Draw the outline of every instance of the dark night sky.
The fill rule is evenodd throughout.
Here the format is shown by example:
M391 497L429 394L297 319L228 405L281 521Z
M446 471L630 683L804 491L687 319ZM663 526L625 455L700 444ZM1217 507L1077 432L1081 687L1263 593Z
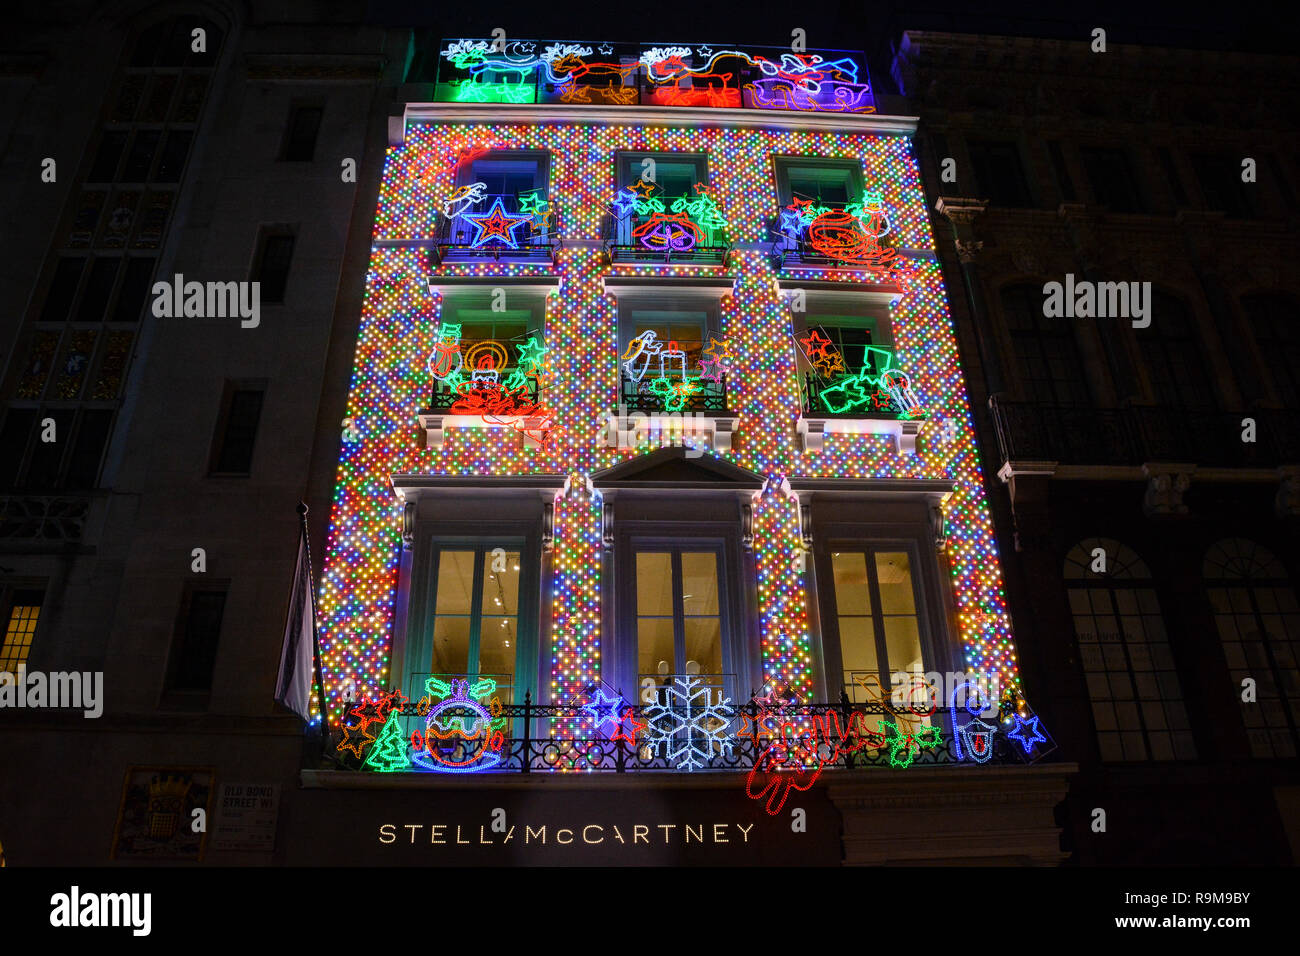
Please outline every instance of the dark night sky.
M410 26L428 31L428 37L489 37L495 26L518 38L659 42L705 42L778 46L788 44L793 27L806 29L808 47L868 51L876 84L888 86L888 66L894 46L904 30L928 30L1088 40L1093 27L1105 27L1109 43L1293 54L1295 43L1293 31L1277 27L1292 20L1283 4L1237 2L1217 8L1205 3L1134 0L1112 0L1076 5L1029 0L977 4L956 2L832 0L818 4L763 0L674 6L635 2L570 6L554 4L457 4L404 0L369 0L370 21L381 24Z

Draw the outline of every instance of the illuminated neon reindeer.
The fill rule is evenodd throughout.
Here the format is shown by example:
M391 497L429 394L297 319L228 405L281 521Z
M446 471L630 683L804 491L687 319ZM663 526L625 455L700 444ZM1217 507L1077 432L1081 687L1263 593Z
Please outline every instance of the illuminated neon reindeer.
M567 103L591 103L593 91L598 92L603 100L621 105L628 105L636 102L638 91L630 81L640 69L640 63L589 63L583 58L591 53L590 48L565 47L548 47L542 58L553 80L560 84L561 100ZM597 85L603 80L607 81L605 86Z
M668 379L667 365L675 361L680 364L680 378L685 381L687 377L686 353L678 347L675 341L668 342L667 346L657 341L657 334L652 330L648 330L630 340L626 352L620 357L624 360L623 367L633 381L640 383L649 367L651 356L659 356L659 379ZM638 370L634 367L639 357L642 361Z
M780 64L761 56L755 59L764 77L746 87L759 107L808 111L849 112L871 112L870 86L857 83L857 64L846 58L828 62L818 55L782 54Z
M734 73L711 72L712 66L722 54L715 54L702 69L692 69L684 60L692 51L684 47L651 48L641 56L640 62L645 65L649 79L665 93L663 101L673 105L690 105L702 103L715 107L739 106L739 90L733 85L736 77ZM689 78L690 86L683 85ZM665 86L670 80L672 86Z

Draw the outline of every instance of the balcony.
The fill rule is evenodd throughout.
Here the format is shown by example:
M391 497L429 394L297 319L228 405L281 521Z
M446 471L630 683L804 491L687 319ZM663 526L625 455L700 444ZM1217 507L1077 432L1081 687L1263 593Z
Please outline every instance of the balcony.
M1187 410L1161 406L1132 406L1110 409L1006 401L996 397L989 400L1002 462L1049 461L1064 465L1137 466L1150 462L1187 462L1206 467L1271 468L1300 462L1300 416L1289 410L1260 409L1246 412L1212 412ZM1256 424L1256 442L1242 442L1243 419L1252 418Z
M475 214L486 213L499 201L509 217L526 217L527 221L507 230L515 245L505 242L482 242L483 230L460 213L451 218L439 215L437 228L430 246L430 265L435 268L445 263L457 263L493 261L554 263L555 254L559 247L556 219L547 221L519 210L520 199L517 195L499 194L484 194L475 205Z
M905 379L900 380L902 387L892 391L877 384L870 384L859 374L850 374L832 380L810 371L800 377L801 411L797 426L805 452L821 452L825 434L881 434L891 436L899 453L915 454L917 439L924 416L915 405L906 410L902 405L910 388Z
M426 446L433 449L443 448L447 428L511 428L522 433L526 446L534 447L542 443L551 423L549 414L538 406L538 391L536 379L529 376L526 386L506 393L498 384L499 375L493 371L475 373L480 377L462 393L458 393L443 382L435 381L429 406L418 410L417 415L421 427L426 431ZM490 380L483 380L483 376L491 376Z
M606 442L611 447L632 448L645 439L667 438L675 443L693 439L719 453L730 451L732 436L739 424L739 416L729 408L727 377L724 373L717 382L704 378L690 378L688 389L681 389L684 380L653 379L648 375L637 381L621 370L618 408L607 417Z
M734 705L722 697L725 675L655 675L657 687L645 692L652 702L629 705L616 695L598 703L535 704L527 693L520 703L502 703L493 682L450 681L441 685L442 699L406 703L380 732L381 721L372 718L366 734L380 739L357 752L340 749L345 769L440 773L527 774L574 771L591 773L746 772L784 769L804 774L917 766L954 766L958 764L1024 765L1052 751L1025 752L1024 745L1009 737L999 716L977 723L966 710L893 710L888 702L799 704L768 708L755 701ZM953 737L954 714L961 739Z

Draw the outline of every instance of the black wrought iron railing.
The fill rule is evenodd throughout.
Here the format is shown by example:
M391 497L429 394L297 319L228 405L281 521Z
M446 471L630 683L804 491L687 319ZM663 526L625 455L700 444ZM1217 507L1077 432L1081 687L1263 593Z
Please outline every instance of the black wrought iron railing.
M428 411L448 413L458 401L471 398L476 388L482 393L485 389L504 387L499 383L507 382L512 372L512 367L499 372L497 385L486 383L475 386L468 380L463 384L463 391L458 392L444 382L434 381ZM536 404L539 392L536 378L529 377L523 387L509 393L514 405L520 406Z
M670 408L667 396L661 385L658 391L654 386L655 377L649 372L639 381L634 380L624 369L620 374L619 402L631 411L648 412L678 411L683 412L728 412L727 376L723 374L718 382L703 378L690 378L690 387L694 389L687 394L680 392ZM681 379L669 378L670 385L677 386L681 384Z
M850 770L882 767L941 766L972 762L970 750L954 738L953 712L943 709L918 713L896 713L885 703L802 704L774 709L761 708L758 703L724 704L718 694L692 700L680 697L651 704L624 705L619 724L597 725L585 703L535 704L527 693L521 703L499 705L492 710L501 736L492 742L481 711L472 704L442 705L436 718L444 725L458 721L463 733L429 733L429 707L410 704L400 711L397 722L406 741L413 737L422 745L411 749L416 761L389 770L531 774L573 771L611 773L736 771L794 769ZM1028 761L1020 746L1003 732L987 732L979 746L980 764L1019 765ZM970 713L958 711L956 733L969 732ZM772 758L772 747L780 747L785 758L779 768Z
M1220 467L1274 467L1300 461L1300 415L1289 410L1263 409L1241 412L1223 412L1180 409L1166 406L1131 406L1106 410L1084 406L1012 402L994 396L989 402L1002 461L1045 460L1064 464L1135 465L1153 461L1180 461ZM1252 432L1246 419L1254 422L1253 441L1242 440Z
M484 231L475 220L467 219L462 213L469 210L453 209L451 218L440 216L431 251L434 266L446 261L460 261L484 259L518 261L551 261L558 246L558 219L556 215L532 214L520 209L520 196L510 194L484 194L473 206L472 215L489 214L497 201L501 201L503 213L511 217L526 217L526 221L502 228L510 241L494 238L482 240Z

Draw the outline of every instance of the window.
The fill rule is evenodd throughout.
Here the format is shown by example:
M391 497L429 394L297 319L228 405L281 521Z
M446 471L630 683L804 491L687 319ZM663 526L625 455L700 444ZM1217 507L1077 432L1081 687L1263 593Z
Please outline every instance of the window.
M1149 326L1135 331L1151 380L1156 399L1161 405L1181 409L1205 409L1215 405L1215 398L1201 354L1191 314L1182 301L1159 290L1154 290L1150 304L1152 320Z
M1055 140L1047 141L1048 151L1057 185L1063 201L1071 202L1076 200L1076 193L1066 165L1061 143Z
M992 141L972 140L967 144L975 174L982 196L989 199L992 205L1007 207L1027 207L1033 204L1025 177L1019 147L1014 141Z
M621 297L619 301L620 357L620 395L622 403L635 408L663 409L665 401L663 393L655 391L655 380L666 379L671 383L693 378L698 389L686 399L689 408L725 408L725 375L717 382L701 376L701 363L711 357L704 352L712 336L721 339L719 305L716 297L690 296Z
M0 490L24 490L42 494L53 490L82 491L96 488L103 452L111 432L115 411L107 408L78 408L66 407L38 409L10 407L0 428ZM48 442L41 440L46 430L45 419L52 419L56 440Z
M167 684L167 691L210 691L227 594L227 590L208 587L201 589L188 584L184 594L171 656Z
M1159 147L1157 152L1166 180L1170 187L1171 193L1176 204L1180 207L1187 207L1189 201L1179 173L1173 159L1172 153L1168 147Z
M636 186L643 178L656 186L649 195L663 204L665 213L671 213L674 201L698 198L697 184L707 186L709 182L706 157L702 155L667 153L621 153L618 157L618 184L620 188ZM651 219L651 211L640 215L635 210L621 219L613 218L615 242L620 245L634 245L633 229ZM722 244L722 230L705 227L698 245L710 246Z
M909 549L895 545L857 545L832 543L830 557L830 585L824 597L823 633L827 636L824 645L828 672L833 674L838 664L844 688L853 701L865 700L863 682L874 676L885 693L891 689L891 675L901 671L924 673L927 669L922 642L921 603L913 571L913 558Z
M1195 759L1196 753L1178 676L1149 570L1136 553L1116 540L1093 538L1077 543L1066 557L1064 573L1076 637L1089 690L1101 759L1107 761ZM1106 568L1103 572L1093 571L1094 566ZM1096 548L1105 552L1095 558Z
M265 393L264 387L252 388L228 388L222 416L217 432L218 437L211 472L220 475L248 475L251 470L252 456Z
M19 668L26 664L40 615L43 601L43 591L36 589L0 589L0 608L5 609L5 628L3 641L0 645L0 673L7 672L17 674Z
M788 205L794 197L815 201L819 205L835 207L860 199L863 193L863 174L861 164L855 161L842 161L779 157L775 161L778 192L780 205Z
M1240 157L1227 154L1216 154L1202 153L1191 156L1207 209L1224 212L1231 218L1251 218L1254 214L1254 208L1248 191L1251 187L1241 181L1242 170Z
M1283 405L1293 410L1300 409L1300 329L1296 326L1300 308L1293 300L1281 295L1256 295L1242 298L1242 304L1261 356L1272 380L1276 395Z
M1088 177L1095 202L1115 212L1130 213L1142 213L1145 208L1129 157L1125 151L1118 148L1096 147L1080 147L1080 156Z
M813 295L807 312L794 314L793 325L796 348L796 365L802 393L802 408L805 413L816 415L901 411L883 388L874 389L869 401L844 408L835 403L848 399L827 400L820 393L848 375L855 375L867 365L878 375L883 369L884 359L878 350L892 351L887 306L875 308L858 304L848 305L836 300L822 301Z
M425 622L408 640L405 669L407 694L415 701L426 694L425 681L429 678L491 678L497 682L497 695L504 704L522 698L522 687L527 686L527 676L516 667L525 660L520 654L520 644L531 625L521 619L521 600L524 569L521 539L503 538L451 543L435 541L431 551Z
M654 702L656 686L662 695L662 678L667 675L700 675L709 687L724 688L726 667L724 662L722 604L720 596L722 557L719 549L707 550L690 545L659 550L638 550L635 554L636 596L635 612L637 651L637 677L644 702Z
M504 299L484 291L456 291L445 294L440 315L441 326L460 326L459 353L464 379L470 383L473 370L493 370L497 384L504 385L520 366L521 351L532 337L544 342L545 300L540 294L507 288ZM448 407L461 397L450 383L439 380L434 383L434 407ZM537 379L530 376L527 381L530 397L537 398ZM447 358L449 372L456 358Z
M268 234L263 237L253 280L260 282L260 301L270 303L280 303L284 301L286 285L295 242L294 236L286 234Z
M290 110L282 156L284 161L312 161L323 111L322 107L310 106L297 106Z
M1294 589L1283 566L1270 551L1246 539L1224 539L1208 549L1203 571L1217 628L1234 687L1241 688L1247 677L1255 682L1257 699L1240 703L1253 757L1295 758L1298 709L1300 702L1300 611Z
M549 199L549 157L547 153L519 151L493 151L459 167L456 185L463 189L482 182L477 200L453 210L450 220L443 216L441 242L467 246L482 238L483 231L464 214L488 214L499 200L505 215L526 217L526 221L506 230L520 246L544 242L556 233L554 211ZM501 242L493 241L486 244L491 248L501 248Z
M1003 310L1010 335L1023 391L1027 400L1052 405L1086 406L1091 403L1089 391L1083 376L1083 366L1069 321L1049 318L1043 315L1043 296L1040 286L1020 285L1004 289L1001 295Z

